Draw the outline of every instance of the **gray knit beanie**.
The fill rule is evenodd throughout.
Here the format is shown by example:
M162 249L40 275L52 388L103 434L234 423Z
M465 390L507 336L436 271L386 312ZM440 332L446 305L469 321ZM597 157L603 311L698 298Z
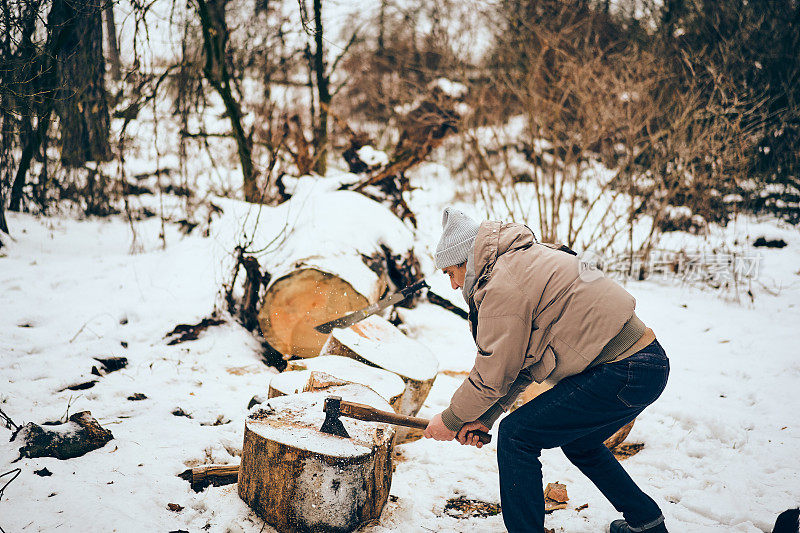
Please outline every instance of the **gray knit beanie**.
M472 219L461 211L449 207L444 210L442 219L443 233L438 244L435 254L435 265L437 269L442 269L447 267L464 263L471 251L480 226L478 222Z

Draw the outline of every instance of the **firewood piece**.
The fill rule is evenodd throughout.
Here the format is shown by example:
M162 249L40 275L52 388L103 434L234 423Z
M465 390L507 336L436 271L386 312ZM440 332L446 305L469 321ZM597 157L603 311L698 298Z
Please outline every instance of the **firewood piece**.
M545 508L545 512L548 513L559 509L563 509L567 507L567 502L569 499L567 493L566 486L558 482L554 483L548 483L544 491Z
M414 416L418 413L428 395L438 370L438 362L434 354L423 344L405 335L388 321L378 316L372 316L348 328L334 330L322 350L322 354L346 356L375 367L381 368L397 374L405 383L405 389L396 409L397 413Z
M645 443L621 443L615 447L612 451L616 459L620 461L628 458L638 453L645 447Z
M287 370L309 370L323 372L351 382L367 385L389 402L396 411L405 388L405 383L397 374L383 369L368 365L351 358L332 355L324 355L313 358L289 361Z
M299 370L297 371L290 371L277 374L271 379L268 392L268 398L273 398L317 390L322 390L334 386L341 386L346 385L350 382L322 372L307 370Z
M239 496L261 517L280 532L311 531L351 531L379 517L388 498L392 472L392 442L395 432L391 425L349 419L343 420L351 439L338 437L318 431L324 421L323 401L331 393L355 402L365 403L384 410L390 409L390 405L375 392L360 384L350 384L322 392L310 392L270 399L265 405L255 407L246 421L242 458L238 481Z
M238 479L239 465L203 465L186 470L177 476L190 482L191 487L195 492L199 492L210 485L215 486L222 486L236 483Z
M302 390L302 392L313 392L327 389L334 386L341 386L352 382L344 380L323 372L315 371L311 371L307 381Z
M260 327L266 341L281 354L303 357L316 357L328 337L314 330L314 326L324 323L364 307L378 300L386 286L385 276L375 274L364 263L342 266L342 270L352 271L354 267L360 270L359 276L368 279L368 283L354 284L327 268L308 266L293 271L275 280L266 291L258 317Z
M24 445L19 449L20 456L29 458L40 457L54 457L62 460L81 456L91 451L102 447L114 437L109 430L102 428L88 410L71 415L67 423L41 426L34 423L26 424L13 438L21 437L24 441Z
M634 424L635 419L630 422L618 430L610 437L604 441L605 446L610 450L614 451L627 437L631 430Z

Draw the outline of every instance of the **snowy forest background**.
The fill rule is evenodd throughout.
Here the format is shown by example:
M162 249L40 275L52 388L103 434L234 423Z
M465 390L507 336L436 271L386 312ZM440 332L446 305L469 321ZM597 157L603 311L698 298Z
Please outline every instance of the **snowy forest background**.
M708 223L725 223L738 213L772 213L798 223L799 34L797 2L688 1L328 2L223 1L71 2L5 1L1 21L2 210L48 212L71 206L75 211L100 216L121 212L133 218L149 215L132 198L143 193L181 195L190 220L199 202L213 194L275 205L291 196L281 178L345 166L342 156L368 144L387 152L396 168L372 179L400 204L402 194L414 186L402 172L424 157L447 166L460 189L490 215L528 221L547 240L559 240L571 246L602 248L638 220L646 217L653 229L632 248L652 248L665 230L702 231ZM432 83L442 79L461 84L456 94L434 92ZM592 229L581 223L587 209L597 212ZM350 170L367 170L351 159ZM1 210L0 229L9 229Z
M663 397L639 417L628 441L643 447L624 464L663 508L670 530L696 532L769 532L779 511L800 504L796 479L800 438L797 334L800 306L800 6L795 0L500 0L489 2L438 0L134 0L0 0L0 531L269 531L229 485L196 492L178 474L191 466L239 464L248 403L287 362L265 339L254 316L265 289L301 256L365 258L392 270L384 294L425 276L432 289L410 304L385 314L402 332L437 354L439 374L419 416L440 413L472 364L475 349L463 318L465 304L431 262L444 206L453 205L478 218L524 222L545 242L562 242L621 281L637 300L637 314L653 329L672 360L671 378ZM398 446L390 500L372 531L502 531L493 444L480 449L422 440ZM26 423L66 422L71 414L88 410L115 438L102 448L72 459L20 457L20 442L7 440ZM558 451L544 451L545 480L567 484L569 506L548 516L546 526L556 531L599 531L618 515ZM462 497L495 511L460 515L448 511L449 502ZM196 330L190 342L174 343L180 323ZM123 356L126 366L109 371L102 363ZM102 509L86 521L86 508Z

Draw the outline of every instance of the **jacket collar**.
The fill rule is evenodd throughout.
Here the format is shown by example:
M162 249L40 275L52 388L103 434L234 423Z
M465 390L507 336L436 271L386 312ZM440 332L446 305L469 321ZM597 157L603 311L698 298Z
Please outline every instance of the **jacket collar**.
M476 288L482 284L490 276L498 257L508 252L529 247L535 242L533 232L525 225L513 223L504 224L498 221L488 221L481 224L476 239L474 247L475 271L477 275Z

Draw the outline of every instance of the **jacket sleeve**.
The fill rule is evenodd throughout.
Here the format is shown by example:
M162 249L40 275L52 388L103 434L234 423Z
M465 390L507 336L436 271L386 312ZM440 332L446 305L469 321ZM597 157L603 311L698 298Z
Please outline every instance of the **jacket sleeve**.
M469 375L453 395L450 405L442 414L443 423L453 431L457 431L466 422L477 420L485 414L501 399L507 400L501 403L503 410L514 401L504 398L509 392L519 376L524 364L531 328L532 317L518 291L514 295L505 290L493 292L490 287L480 306L478 313L476 342L478 350L474 366Z
M477 419L490 430L499 417L512 406L518 397L534 380L528 371L523 370L512 384L505 396L500 399L482 415Z

